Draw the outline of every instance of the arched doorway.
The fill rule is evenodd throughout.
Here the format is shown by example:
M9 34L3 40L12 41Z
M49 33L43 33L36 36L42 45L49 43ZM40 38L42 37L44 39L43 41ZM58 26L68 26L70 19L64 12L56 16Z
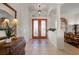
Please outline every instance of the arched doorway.
M61 22L61 31L62 29L65 33L67 30L67 26L68 24L66 18L60 18Z

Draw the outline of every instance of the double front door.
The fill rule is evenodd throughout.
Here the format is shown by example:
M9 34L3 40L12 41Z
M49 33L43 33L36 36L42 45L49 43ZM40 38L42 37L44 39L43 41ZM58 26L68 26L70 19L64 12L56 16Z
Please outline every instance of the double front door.
M35 39L47 39L47 19L32 19L32 38Z

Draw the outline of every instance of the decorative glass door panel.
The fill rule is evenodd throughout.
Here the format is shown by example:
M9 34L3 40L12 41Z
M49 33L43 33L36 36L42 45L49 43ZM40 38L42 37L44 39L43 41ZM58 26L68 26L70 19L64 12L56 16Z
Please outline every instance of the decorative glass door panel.
M33 26L34 24L34 36L38 36L38 20L35 20Z
M42 20L41 23L41 36L46 36L46 24L45 20Z
M35 39L45 39L43 38L47 39L47 19L32 19L32 38Z

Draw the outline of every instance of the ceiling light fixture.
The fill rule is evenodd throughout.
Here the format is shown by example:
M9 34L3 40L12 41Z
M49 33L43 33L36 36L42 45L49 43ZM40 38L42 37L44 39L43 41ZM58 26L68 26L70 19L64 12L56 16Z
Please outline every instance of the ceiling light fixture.
M39 17L41 13L40 6L40 4L38 7L39 7L38 14L39 12Z

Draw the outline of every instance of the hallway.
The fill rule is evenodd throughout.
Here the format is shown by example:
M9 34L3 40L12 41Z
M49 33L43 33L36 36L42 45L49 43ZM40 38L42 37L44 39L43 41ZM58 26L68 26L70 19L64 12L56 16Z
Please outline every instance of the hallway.
M53 52L55 55L56 52L53 50L57 50L52 47L55 47L51 45L53 44L49 44L51 43L47 40L45 39L40 40L36 39L32 40L30 40L27 45L26 50L26 54L35 55L45 55L52 54L51 51L53 51L55 52Z
M64 49L57 49L51 44L49 40L44 39L40 40L34 39L35 40L31 40L27 43L26 47L25 51L26 49L26 55L75 55L79 54L78 50L79 52L79 49L76 48L66 43L65 44Z
M15 39L15 38L18 38L19 37L23 38L25 41L24 41L26 43L25 46L23 45L22 49L19 48L17 48L21 50L23 49L23 52L25 52L24 56L26 54L26 55L75 55L75 54L79 54L79 52L78 53L79 49L72 46L72 45L67 44L66 42L64 42L66 38L69 41L69 40L72 40L71 42L73 42L73 40L72 39L74 39L74 41L75 41L75 38L74 37L76 37L77 39L76 42L74 42L76 44L77 41L79 46L79 40L78 40L79 38L78 38L79 36L77 37L77 36L75 36L78 33L78 35L79 35L79 28L77 29L77 27L79 27L79 8L78 8L79 4L70 4L69 2L68 4L58 4L58 3L56 3L54 4L54 3L29 3L28 5L26 2L25 4L17 4L15 3L15 4L7 4L11 6L15 9L15 12L14 11L13 12L11 12L8 10L8 6L7 9L4 8L3 11L2 10L0 10L2 12L3 17L1 17L1 21L2 21L1 27L4 31L6 27L7 31L13 32L12 33L10 33L10 36L11 38L14 39L11 37L11 35L15 35L15 38L14 38ZM65 35L64 35L66 33L72 32L73 34L76 33L73 38L71 38L70 33L68 38L65 37ZM5 37L8 37L8 35L7 34L4 34L5 32L2 31L0 32L1 35L0 36L3 37L5 36ZM3 22L3 20L7 20L9 27L8 26L5 26L7 24L6 22ZM7 12L7 15L10 13L11 15L10 16L7 16L7 18L6 17L5 15L6 13L5 12ZM7 18L10 18L10 16L12 15L12 19L7 19ZM76 28L78 31L75 30L75 29L73 30L73 28ZM78 25L77 27L74 27L74 25ZM10 42L14 42L10 39ZM10 28L9 27L11 27L11 30L9 30ZM0 4L3 5L5 7L5 5L2 4ZM18 56L19 52L17 53ZM72 6L74 6L73 8ZM73 9L75 9L75 11ZM76 13L75 11L77 11ZM75 21L75 19L77 20ZM19 46L20 48L21 46ZM4 11L6 11L4 12ZM67 11L65 12L65 11ZM16 28L14 29L14 28ZM25 47L23 48L23 47ZM56 48L56 47L58 47ZM71 10L72 10L72 11ZM5 14L4 14L5 13ZM4 14L4 15L3 14ZM14 14L15 14L15 15ZM16 15L17 14L17 15ZM4 17L5 16L5 17ZM15 16L15 17L14 17ZM13 26L13 27L12 27ZM3 28L2 27L3 27ZM8 29L7 29L8 28ZM7 32L6 32L7 33ZM72 35L73 36L73 35ZM15 43L14 43L15 44ZM21 44L22 45L22 44ZM12 47L12 46L11 46ZM3 49L2 49L3 50ZM7 49L6 49L7 50ZM12 49L11 49L12 50ZM16 50L16 49L15 49ZM19 50L18 50L19 51ZM2 52L2 51L1 52ZM21 51L20 52L21 52Z

